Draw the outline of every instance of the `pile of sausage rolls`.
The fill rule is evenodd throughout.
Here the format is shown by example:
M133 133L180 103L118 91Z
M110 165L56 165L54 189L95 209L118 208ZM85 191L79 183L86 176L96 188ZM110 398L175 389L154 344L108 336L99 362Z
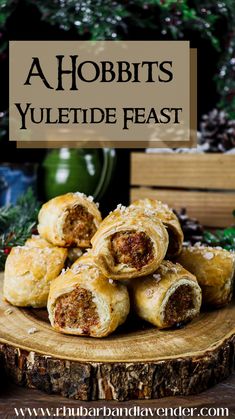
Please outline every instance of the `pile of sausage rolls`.
M160 329L166 329L192 320L199 314L201 306L218 308L228 304L232 297L235 262L234 253L220 248L212 248L199 245L183 247L184 237L177 217L167 205L155 200L145 199L137 201L128 207L120 205L103 220L97 205L92 198L78 192L68 194L54 198L42 206L38 219L38 235L27 240L25 245L13 248L6 261L4 284L4 298L15 306L40 308L47 307L51 326L59 332L81 336L104 337L115 331L117 327L125 322L130 311Z

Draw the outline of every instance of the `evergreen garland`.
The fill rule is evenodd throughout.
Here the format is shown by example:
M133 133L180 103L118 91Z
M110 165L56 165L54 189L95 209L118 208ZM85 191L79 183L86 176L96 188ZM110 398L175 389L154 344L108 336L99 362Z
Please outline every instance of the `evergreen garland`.
M203 242L207 245L215 247L218 246L230 251L235 251L235 226L232 226L225 229L219 230L217 230L213 233L209 231L204 231Z
M96 40L113 39L127 39L129 27L138 29L141 37L141 30L150 31L157 34L155 39L183 39L190 31L197 32L199 36L210 40L212 46L219 51L224 51L217 69L216 83L220 99L217 105L228 113L231 118L235 118L235 32L234 28L235 14L235 0L222 0L218 2L210 0L51 0L23 0L24 4L32 5L39 10L42 20L65 31L71 31L79 37ZM22 2L22 0L0 0L0 53L7 49L7 20ZM224 35L218 38L218 28L224 24Z
M235 251L235 225L230 226L224 229L219 229L213 232L209 230L204 230L203 226L199 223L197 219L189 217L185 208L180 208L182 209L178 211L174 211L178 218L182 229L184 234L184 240L186 244L194 245L195 243L200 242L204 245L209 246L216 247L218 246L224 249L231 251ZM233 212L234 219L235 221L235 209Z
M220 43L215 33L216 31L215 25L218 19L225 16L229 19L234 17L234 0L224 0L220 2L216 2L205 0L122 0L117 1L103 0L54 0L50 1L42 0L24 0L25 3L30 3L39 9L42 19L48 22L52 25L56 25L66 31L73 29L77 31L78 35L90 34L90 39L106 39L125 38L125 32L128 33L128 24L134 24L138 28L150 28L160 29L161 34L167 37L171 36L176 39L183 37L185 29L197 30L201 36L208 37L216 48L220 48ZM21 0L0 0L0 29L4 30L8 18L18 5ZM123 32L123 36L119 34Z
M191 31L198 32L199 36L210 40L212 46L219 51L225 51L219 64L216 77L217 89L220 96L219 107L227 111L231 118L235 118L235 33L234 29L235 13L235 5L234 0L222 0L218 2L210 0L109 0L36 0L23 0L23 4L32 5L39 10L42 20L65 31L71 31L79 37L96 40L113 39L127 39L129 27L138 29L141 37L141 30L150 31L157 34L155 39L181 39ZM22 0L0 0L0 53L7 49L7 20L22 2ZM224 35L219 40L218 35L219 25L224 25Z
M235 31L234 29L231 36L230 34L230 40L226 49L226 53L221 63L221 67L216 78L217 82L217 88L220 95L220 100L218 104L219 108L227 112L232 119L235 119ZM235 20L235 14L234 12L233 23ZM234 7L235 10L235 4Z
M7 256L10 252L11 248L14 246L24 245L25 241L31 236L33 232L36 227L37 219L39 208L39 204L34 195L32 189L28 189L28 191L18 199L16 205L5 206L0 208L0 270L4 270L5 263Z

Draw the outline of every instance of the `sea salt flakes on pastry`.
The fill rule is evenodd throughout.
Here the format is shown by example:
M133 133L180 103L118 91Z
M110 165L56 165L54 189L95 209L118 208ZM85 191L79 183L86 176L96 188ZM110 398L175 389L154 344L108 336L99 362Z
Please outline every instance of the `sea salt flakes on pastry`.
M202 296L203 304L214 307L220 307L230 302L232 297L235 267L235 253L219 248L208 247L199 244L192 246L184 247L180 255L178 256L177 261L196 276L199 284L202 289Z
M130 282L133 301L135 311L140 317L161 329L172 327L178 323L186 322L192 319L199 314L201 303L201 290L194 275L184 269L181 265L173 263L169 261L163 261L155 273L144 278L140 278L135 281Z
M36 236L28 240L24 246L13 247L7 258L5 267L3 293L6 300L12 304L17 306L46 307L49 292L50 282L59 275L64 265L67 255L67 249L63 248L55 247L49 244L44 240Z
M48 311L51 324L54 329L60 332L76 335L96 337L100 338L108 335L126 320L130 308L129 295L126 287L116 281L111 282L108 278L104 277L94 262L92 255L89 253L80 258L73 264L71 268L54 280L51 285L48 301Z
M119 205L116 210L111 213L104 219L96 233L91 240L94 259L97 264L104 275L117 280L128 279L143 276L155 271L165 257L169 242L167 230L160 219L155 219L154 214L147 214L143 208L131 207L126 208Z
M40 210L38 220L39 220L38 229L40 236L47 240L51 243L58 246L71 247L85 248L89 247L92 236L94 235L102 220L100 212L92 197L88 197L84 194L78 192L76 193L68 193L64 195L58 196L45 203Z
M145 209L145 211L152 211L152 214L159 218L166 227L168 232L169 238L169 244L166 257L170 258L174 257L179 254L182 248L184 238L182 230L178 219L171 208L166 204L165 204L160 201L146 198L147 199L141 199L134 202L129 208L136 207Z

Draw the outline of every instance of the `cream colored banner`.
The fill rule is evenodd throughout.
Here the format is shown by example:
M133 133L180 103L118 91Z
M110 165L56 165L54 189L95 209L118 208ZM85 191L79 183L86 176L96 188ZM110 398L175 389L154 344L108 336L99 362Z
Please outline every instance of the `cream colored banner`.
M62 146L81 147L101 147L106 146L136 148L147 147L183 146L188 147L195 145L196 131L196 63L195 52L191 55L188 41L45 41L10 41L10 140L17 141L19 147L58 147Z

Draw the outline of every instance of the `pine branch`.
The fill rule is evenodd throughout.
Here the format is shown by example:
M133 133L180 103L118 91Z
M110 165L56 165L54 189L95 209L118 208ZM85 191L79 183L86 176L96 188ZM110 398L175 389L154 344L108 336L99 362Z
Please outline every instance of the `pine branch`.
M214 246L219 246L227 250L234 251L235 251L235 226L233 226L220 230L216 230L213 234L209 231L205 231L204 233L203 240L207 245ZM234 218L235 216L235 209L233 212Z
M36 227L37 219L39 208L39 204L34 195L32 189L28 189L26 193L19 198L15 206L11 205L0 208L0 269L4 269L5 263L6 258L9 253L11 248L15 246L24 245L25 242L32 234L33 229Z
M185 31L189 29L196 30L202 36L210 40L213 46L218 49L220 47L219 40L216 36L215 24L220 17L229 16L234 8L233 4L233 0L225 0L221 3L204 0L192 0L189 5L188 0L118 0L114 1L106 0L69 0L65 1L57 0L50 1L40 0L25 0L25 3L33 4L41 13L41 19L66 31L72 30L77 32L78 36L87 36L91 39L99 40L123 38L122 32L127 33L130 24L135 23L136 28L148 28L152 27L168 37L171 36L176 39L181 39ZM20 3L20 0L0 0L0 29L4 30L9 17Z

